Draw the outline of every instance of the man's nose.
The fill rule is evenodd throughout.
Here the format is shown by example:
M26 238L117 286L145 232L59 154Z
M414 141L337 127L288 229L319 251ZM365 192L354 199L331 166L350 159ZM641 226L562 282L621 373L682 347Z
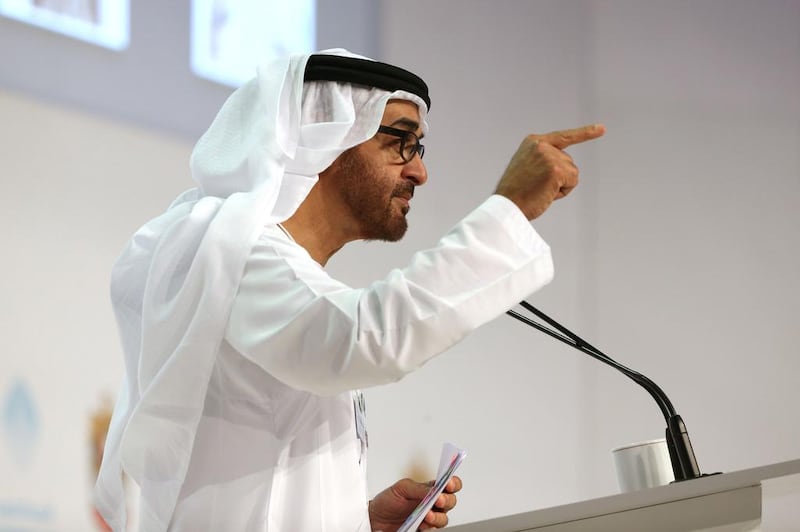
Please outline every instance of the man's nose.
M412 181L417 186L425 184L428 178L426 166L419 155L415 153L411 160L404 164L402 174L403 177Z

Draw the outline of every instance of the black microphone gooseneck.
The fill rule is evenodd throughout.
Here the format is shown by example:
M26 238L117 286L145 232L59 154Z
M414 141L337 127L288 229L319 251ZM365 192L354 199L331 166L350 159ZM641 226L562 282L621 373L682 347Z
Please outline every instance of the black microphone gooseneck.
M524 323L618 370L640 385L651 395L658 405L667 423L666 432L666 439L675 480L680 481L692 479L702 476L700 472L684 422L676 412L671 402L662 389L647 377L615 361L527 302L523 300L519 305L555 329L552 329L536 321L513 310L508 310L507 314Z

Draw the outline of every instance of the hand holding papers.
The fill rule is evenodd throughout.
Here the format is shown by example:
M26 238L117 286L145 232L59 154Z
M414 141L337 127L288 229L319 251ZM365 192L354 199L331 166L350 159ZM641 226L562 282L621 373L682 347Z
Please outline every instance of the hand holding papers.
M439 468L437 474L437 478L427 494L399 528L397 532L415 532L423 521L426 514L433 506L436 500L454 474L456 470L466 456L466 451L460 449L449 443L444 443Z

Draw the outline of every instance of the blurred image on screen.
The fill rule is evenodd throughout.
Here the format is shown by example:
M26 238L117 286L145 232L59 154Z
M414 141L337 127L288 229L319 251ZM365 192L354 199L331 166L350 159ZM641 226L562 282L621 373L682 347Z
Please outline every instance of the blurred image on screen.
M316 17L315 0L294 0L290 2L275 0L192 0L192 35L191 40L192 70L198 76L231 86L238 86L255 75L258 64L272 57L282 56L288 53L306 53L315 50Z
M15 19L25 23L110 49L119 50L127 48L129 41L129 0L0 0L0 15Z

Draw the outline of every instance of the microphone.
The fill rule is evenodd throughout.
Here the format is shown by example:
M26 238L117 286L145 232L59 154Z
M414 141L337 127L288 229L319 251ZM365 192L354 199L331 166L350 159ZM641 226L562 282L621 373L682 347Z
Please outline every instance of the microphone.
M700 472L685 424L680 416L676 412L670 400L660 387L647 377L617 362L606 355L527 302L523 300L520 305L538 318L546 323L549 327L513 310L506 311L508 315L618 370L627 376L646 390L656 402L666 421L666 440L675 481L684 481L707 475Z

